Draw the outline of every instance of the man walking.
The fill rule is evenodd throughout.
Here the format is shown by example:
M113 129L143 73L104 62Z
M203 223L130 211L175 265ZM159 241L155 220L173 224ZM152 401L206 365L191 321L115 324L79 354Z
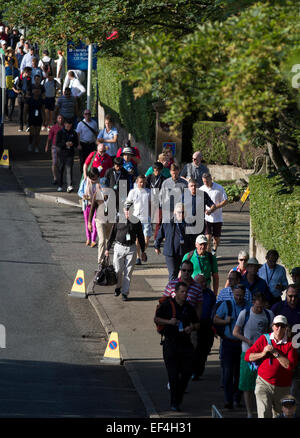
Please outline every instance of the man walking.
M241 311L239 315L233 331L233 335L242 342L242 352L240 364L240 370L239 389L243 391L245 404L247 411L247 417L252 419L255 405L255 398L254 393L257 374L257 370L251 370L248 362L245 361L245 354L249 347L253 345L258 338L265 333L269 333L274 316L273 312L265 308L266 302L263 294L257 293L253 297L252 307Z
M267 284L272 295L272 300L271 305L281 301L281 295L288 285L285 268L277 263L279 258L279 254L277 250L269 250L266 255L266 263L261 266L258 272L259 277L265 280Z
M74 161L75 149L78 145L78 139L76 131L72 128L72 120L67 119L64 123L64 128L57 133L56 140L56 145L58 158L59 176L59 185L57 189L58 193L63 191L64 175L64 171L66 168L67 191L68 193L74 191L73 184L73 165Z
M260 361L258 369L258 375L256 380L255 393L257 406L258 418L273 418L281 413L281 406L280 401L283 396L290 393L290 389L294 370L297 364L297 352L293 347L292 343L288 338L287 333L288 323L286 317L282 315L277 315L274 319L272 325L272 333L267 337L264 335L260 336L253 346L248 349L245 355L245 360L249 362Z
M241 350L241 341L234 336L233 330L240 312L245 308L246 304L244 299L245 293L245 287L240 284L233 287L233 300L223 301L217 310L214 319L214 324L225 327L224 334L221 344L220 352L223 375L225 402L225 408L232 409L234 404L240 405L241 393L239 389L240 364ZM231 305L231 313L229 307Z
M188 182L191 178L195 180L199 188L203 185L202 177L204 173L209 173L209 169L204 165L200 162L202 162L202 153L199 151L195 151L192 157L192 161L191 163L187 163L183 168L180 174L181 177L186 179Z
M96 121L92 119L91 115L91 111L88 109L84 109L84 119L78 123L76 130L77 134L78 134L79 146L78 146L80 162L80 168L81 174L83 171L83 167L86 159L90 154L96 150L96 140L98 132L98 127Z
M211 287L210 286L212 280L213 285L212 289L217 297L219 285L219 278L217 261L215 256L211 253L207 251L207 238L203 235L199 235L196 239L195 245L196 249L191 252L185 254L182 261L189 260L193 263L194 270L193 273L193 278L200 274L204 275L207 281L207 287Z
M122 300L127 302L129 293L131 279L137 256L136 240L138 240L142 252L141 257L145 262L145 241L141 222L134 216L129 217L129 210L132 204L127 202L124 209L125 221L121 222L119 214L118 218L118 222L114 224L110 237L107 244L107 249L105 252L105 256L107 257L114 241L115 241L113 263L118 279L115 291L115 296L122 294Z
M223 222L222 208L228 203L228 199L225 191L223 187L217 183L213 182L211 175L208 173L204 173L202 176L203 185L199 188L207 193L213 202L215 206L215 210L207 209L205 216L205 234L208 240L208 249L210 250L212 240L212 254L216 255L218 247L220 243L221 233Z
M191 332L198 329L199 325L198 319L195 310L187 300L187 285L183 282L178 282L175 287L175 298L163 302L157 310L154 319L155 323L164 326L163 356L169 379L171 408L172 411L180 411L180 405L182 402L185 390L192 373L194 349L190 339Z

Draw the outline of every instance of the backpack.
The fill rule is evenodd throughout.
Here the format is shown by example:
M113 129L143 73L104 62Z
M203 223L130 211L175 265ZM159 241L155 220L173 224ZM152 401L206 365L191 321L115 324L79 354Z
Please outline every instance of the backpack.
M50 58L50 60L46 62L42 60L43 67L43 71L46 73L50 74L52 77L53 72L52 71L52 67L51 62L52 64L52 58Z
M169 300L172 310L172 318L176 318L176 310L175 305L172 299L168 297L164 296L159 299L159 302L156 309L155 316L156 316L157 311L163 303ZM165 326L166 325L160 325L156 323L155 322L158 334L162 335L163 337Z
M220 338L223 338L224 337L225 329L226 326L224 325L214 324L213 321L215 314L216 316L217 310L224 301L218 301L214 306L212 312L211 321L212 319L212 327L216 335L220 336ZM228 316L232 316L232 310L233 310L232 306L232 302L229 300L225 300L227 307L228 312Z
M248 362L248 365L251 371L257 371L259 367L264 359L259 359L261 360L250 362ZM264 334L264 335L266 339L268 344L271 345L272 345L271 341L270 336L269 334Z

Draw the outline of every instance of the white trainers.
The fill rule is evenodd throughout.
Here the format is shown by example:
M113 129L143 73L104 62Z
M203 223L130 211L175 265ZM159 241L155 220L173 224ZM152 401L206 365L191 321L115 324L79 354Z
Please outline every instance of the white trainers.
M31 152L32 152L33 149L31 144L29 145L28 146L28 151Z
M62 192L63 191L62 187L59 186L57 189L57 192Z
M69 193L73 191L75 189L71 186L68 186L67 191L67 193Z

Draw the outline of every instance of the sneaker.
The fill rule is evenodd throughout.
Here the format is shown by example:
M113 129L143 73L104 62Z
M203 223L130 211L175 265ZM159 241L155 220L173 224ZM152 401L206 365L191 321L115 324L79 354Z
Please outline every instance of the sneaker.
M128 301L128 299L127 295L123 294L122 295L122 301Z
M71 186L68 186L67 191L67 193L69 193L73 191L75 189Z
M18 131L19 132L23 132L23 128L19 128Z
M142 265L141 259L139 258L137 258L136 261L136 265Z
M116 288L114 294L115 297L118 297L119 296L121 292L121 288Z
M32 152L33 149L31 144L29 145L28 146L28 151L31 152Z
M62 187L59 186L57 189L57 192L62 192L63 191Z
M28 127L30 126L26 127L26 132L29 132L30 131L30 127Z
M39 153L39 150L36 146L35 151L35 153Z

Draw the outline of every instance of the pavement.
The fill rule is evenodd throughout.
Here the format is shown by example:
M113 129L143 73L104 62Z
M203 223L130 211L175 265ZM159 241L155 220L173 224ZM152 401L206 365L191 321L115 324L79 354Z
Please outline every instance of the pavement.
M104 287L96 286L93 290L93 277L97 266L96 251L87 249L88 270L85 274L89 300L106 331L108 340L111 332L118 332L122 365L115 366L125 366L150 418L211 418L213 412L219 414L224 418L246 418L246 412L244 408L229 411L224 409L223 390L220 383L219 340L215 340L211 353L208 358L206 369L200 381L190 382L182 406L182 412L176 414L169 411L169 392L167 388L168 379L162 357L162 347L153 320L157 302L168 279L167 271L163 255L156 256L153 247L153 239L147 251L148 262L136 267L133 276L129 299L126 303L113 295L114 287ZM16 122L6 122L5 127L5 147L9 149L11 170L17 179L25 196L53 204L69 206L71 212L80 207L77 191L80 178L78 156L75 161L74 170L75 193L57 193L56 186L52 185L51 164L50 153L44 153L44 147L48 133L42 131L40 153L27 152L28 132L18 132ZM236 264L238 251L249 247L249 200L241 210L241 203L230 204L224 208L224 225L221 243L218 253L218 261L221 289L225 283L228 271ZM83 229L83 220L81 234Z

